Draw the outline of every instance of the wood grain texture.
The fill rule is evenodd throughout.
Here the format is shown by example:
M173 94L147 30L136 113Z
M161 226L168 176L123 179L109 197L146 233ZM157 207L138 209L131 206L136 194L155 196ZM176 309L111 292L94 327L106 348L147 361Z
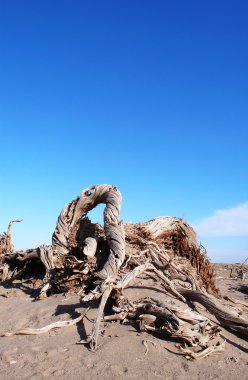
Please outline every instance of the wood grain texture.
M198 311L195 311L191 302L201 303L210 313L214 314L220 324L242 334L247 335L248 323L245 305L239 304L239 310L233 310L236 301L225 299L225 306L216 286L215 272L204 248L198 244L196 234L192 227L180 217L161 216L146 222L125 224L119 219L122 198L120 192L114 185L93 185L83 190L80 195L63 208L58 218L51 244L16 252L11 240L11 226L14 221L10 222L7 232L0 236L0 278L2 282L9 283L24 274L27 267L31 268L41 262L46 270L37 299L41 299L51 293L75 290L82 296L82 303L86 303L90 307L99 299L99 305L91 332L83 343L88 344L93 351L97 348L101 322L105 320L137 320L145 331L172 337L184 342L191 347L198 347L198 352L180 347L184 355L194 359L201 358L224 349L224 344L216 345L212 342L218 335L220 328ZM163 302L155 298L144 298L134 302L125 296L124 290L139 281L144 289L151 289L150 280L155 282L155 289L164 295ZM106 204L103 215L103 226L91 223L86 214L100 203ZM46 332L51 328L69 325L77 320L48 325L40 329L20 329L13 333L28 334ZM114 315L104 318L105 306L110 299ZM240 317L240 310L244 313Z

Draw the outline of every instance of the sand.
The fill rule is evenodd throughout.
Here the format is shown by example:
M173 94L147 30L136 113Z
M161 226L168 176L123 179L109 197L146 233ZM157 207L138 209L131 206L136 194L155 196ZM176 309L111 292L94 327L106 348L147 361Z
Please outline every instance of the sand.
M209 379L248 379L248 340L244 340L230 332L223 329L220 336L220 341L226 340L226 347L224 353L200 360L190 361L181 356L174 342L159 338L144 332L140 333L137 325L124 325L114 322L103 325L102 335L99 340L100 347L94 354L84 346L76 343L85 338L87 333L91 330L91 320L97 311L93 309L88 313L88 318L74 326L60 329L55 329L41 335L17 335L9 337L1 337L0 352L1 368L0 379L71 379L93 379L99 377L103 380L116 379ZM27 280L23 285L17 282L8 288L0 286L0 300L1 304L0 313L0 335L18 328L25 327L38 328L55 321L73 318L83 312L79 296L75 294L64 294L54 295L42 301L34 302L31 280ZM248 294L240 291L240 284L248 286L248 280L229 279L229 269L224 264L217 267L217 281L221 291L225 295L248 302ZM137 287L131 290L138 298L142 291ZM205 312L214 322L216 320Z

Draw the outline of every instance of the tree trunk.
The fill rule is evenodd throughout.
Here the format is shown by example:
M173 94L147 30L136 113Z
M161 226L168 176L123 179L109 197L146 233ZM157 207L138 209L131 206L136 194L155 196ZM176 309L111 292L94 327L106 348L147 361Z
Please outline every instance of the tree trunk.
M204 248L197 243L196 234L190 225L182 219L174 217L159 217L143 223L123 223L119 218L121 203L121 194L116 187L109 185L96 185L83 190L79 196L63 208L59 216L52 238L52 246L43 245L37 248L17 252L11 242L11 225L14 221L10 222L7 234L0 235L0 281L10 282L18 276L21 277L28 265L36 265L37 261L41 262L46 269L38 300L50 293L75 289L82 295L83 301L88 303L96 299L101 299L97 315L88 341L92 349L96 349L99 329L107 300L112 299L113 309L117 314L107 319L115 319L134 318L139 319L144 329L181 339L191 346L199 345L201 353L196 354L188 350L183 350L184 354L193 358L202 357L222 349L224 344L211 346L210 342L216 335L219 330L205 317L185 307L186 300L202 303L210 312L214 314L221 324L244 334L248 332L248 323L246 317L240 318L237 313L231 312L226 308L224 312L218 300L219 296L215 281L215 272ZM123 290L138 279L145 287L145 281L154 279L157 288L175 301L166 303L151 298L133 302L124 296ZM87 213L100 203L104 203L104 225L94 224L87 218ZM226 306L230 305L225 301Z

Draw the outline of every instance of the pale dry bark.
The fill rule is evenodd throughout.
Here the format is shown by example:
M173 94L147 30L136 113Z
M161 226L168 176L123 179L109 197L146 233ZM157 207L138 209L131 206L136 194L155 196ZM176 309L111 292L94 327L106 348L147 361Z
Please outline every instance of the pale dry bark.
M86 312L85 312L79 316L73 319L62 321L57 321L45 326L41 328L23 328L15 330L11 332L6 333L1 336L3 336L7 337L15 335L37 335L45 333L53 329L58 328L69 327L74 325L81 321L85 316L87 312L87 309Z
M15 252L15 249L12 243L11 234L12 223L20 222L23 220L21 219L17 219L9 222L7 230L7 233L0 235L0 260L4 257L6 253L11 253Z
M52 245L43 245L37 248L16 252L11 242L10 223L7 234L1 236L0 245L0 277L3 282L10 282L25 272L27 266L40 261L46 269L38 300L50 293L75 289L82 297L82 301L91 306L92 301L99 299L100 303L91 333L84 343L90 344L92 351L97 348L98 337L102 320L138 320L142 329L181 340L191 347L198 347L197 354L189 348L183 350L184 355L189 358L200 358L223 350L224 344L211 343L217 337L220 329L206 317L186 306L186 300L198 302L215 315L221 325L243 333L247 333L248 324L245 312L241 318L238 312L227 309L224 312L218 300L220 296L216 287L214 270L203 247L198 245L195 232L187 222L177 217L159 217L147 222L123 224L119 219L121 203L121 194L116 187L109 185L96 185L83 190L79 196L63 208L59 216L52 238ZM125 289L138 280L144 285L153 278L155 284L154 288L163 292L163 302L153 298L132 301L125 297ZM91 223L86 214L100 203L104 203L104 227ZM114 315L104 317L105 305L110 299ZM55 324L51 324L35 331L39 333L48 331ZM26 329L18 331L32 331Z
M125 240L124 229L122 221L119 221L119 216L121 204L121 194L115 186L107 185L96 185L83 190L80 196L64 207L58 219L56 228L52 237L52 241L55 252L58 257L67 255L77 244L76 239L76 234L80 226L80 220L83 215L88 213L93 208L102 203L106 204L104 211L104 228L110 252L108 259L103 269L97 274L100 278L105 279L110 276L116 276L118 270L123 262L125 255ZM85 242L86 246L83 251L90 256L95 255L96 245L92 240L87 239Z
M72 250L77 248L76 234L80 228L81 217L102 202L106 205L104 212L104 230L109 249L109 254L104 266L96 275L101 279L106 279L109 277L115 277L125 257L125 235L123 223L119 219L119 215L121 204L121 194L115 186L107 185L96 185L83 190L79 197L78 197L64 207L59 216L55 230L52 239L52 246L43 246L30 250L16 252L12 249L5 248L6 244L2 253L5 257L5 262L15 258L18 263L30 261L35 258L39 258L44 265L46 270L46 275L44 279L44 286L41 292L41 299L50 288L50 284L55 268L63 267L63 264ZM88 237L80 244L84 247L82 252L88 257L94 257L97 247L97 239L94 237ZM7 238L6 240L9 246L11 241L11 235L7 233ZM9 273L9 276L5 275L4 280L11 280L12 274Z
M229 328L236 331L241 332L248 337L248 322L247 318L243 318L240 313L235 311L229 307L228 308L220 301L200 292L189 290L181 290L181 294L190 301L197 302L201 304L210 312L217 318L221 325Z

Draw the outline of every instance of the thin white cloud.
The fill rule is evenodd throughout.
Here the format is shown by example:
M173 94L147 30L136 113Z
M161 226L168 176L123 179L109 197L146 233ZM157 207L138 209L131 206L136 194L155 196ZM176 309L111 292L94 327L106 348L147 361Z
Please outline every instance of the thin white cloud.
M244 203L228 209L216 210L213 215L205 218L201 221L192 225L197 234L203 237L206 236L248 236L248 202Z

